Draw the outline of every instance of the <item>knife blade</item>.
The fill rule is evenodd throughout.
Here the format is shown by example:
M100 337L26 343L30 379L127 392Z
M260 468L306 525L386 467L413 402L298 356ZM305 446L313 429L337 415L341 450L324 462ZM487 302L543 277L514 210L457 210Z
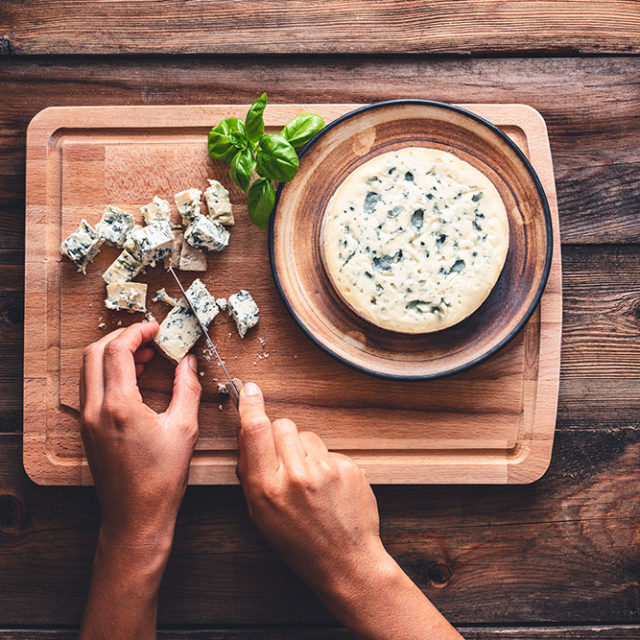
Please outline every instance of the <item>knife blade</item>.
M235 405L238 409L239 401L239 391L235 383L231 377L215 345L210 337L208 332L202 323L199 317L177 275L170 265L168 270L169 270L178 285L183 296L195 317L206 340L214 355L216 356L218 363L222 368L229 382L229 390Z

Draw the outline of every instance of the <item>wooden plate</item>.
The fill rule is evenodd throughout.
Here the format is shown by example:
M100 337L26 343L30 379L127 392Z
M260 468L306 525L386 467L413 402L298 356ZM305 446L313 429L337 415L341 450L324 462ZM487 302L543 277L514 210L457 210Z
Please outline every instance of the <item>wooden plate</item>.
M331 123L302 150L299 172L293 180L280 186L270 228L270 258L275 282L290 313L307 335L323 349L344 363L366 373L389 378L415 380L441 377L467 369L495 353L514 337L532 314L543 292L551 266L552 244L551 219L547 200L537 175L522 152L500 129L478 116L457 106L425 100L395 100L373 104L351 112ZM491 179L504 201L509 219L510 245L506 262L498 282L481 307L463 322L439 332L419 335L404 335L384 330L369 323L351 310L334 290L323 267L320 244L322 220L329 200L342 181L358 166L381 153L407 146L425 146L450 152L476 167Z

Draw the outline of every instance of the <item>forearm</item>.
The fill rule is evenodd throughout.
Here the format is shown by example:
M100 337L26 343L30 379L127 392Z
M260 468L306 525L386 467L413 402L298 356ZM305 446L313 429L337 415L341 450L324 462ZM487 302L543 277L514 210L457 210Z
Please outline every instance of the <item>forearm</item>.
M364 640L460 640L461 636L457 632L388 554L384 551L367 563L361 563L347 576L340 576L324 590L319 595L331 613L358 637Z
M112 540L101 531L99 535L88 599L80 634L80 640L115 640L135 638L141 640L156 639L157 600L159 587L169 554L172 536L165 532L145 541Z

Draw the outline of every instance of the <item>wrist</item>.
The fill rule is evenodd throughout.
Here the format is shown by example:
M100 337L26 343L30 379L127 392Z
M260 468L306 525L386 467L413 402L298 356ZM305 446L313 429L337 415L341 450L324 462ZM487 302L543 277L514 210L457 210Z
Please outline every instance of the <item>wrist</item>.
M138 583L141 588L148 588L151 592L158 589L170 553L173 540L173 531L138 532L134 533L113 529L103 523L99 532L94 565L108 568L109 573L127 575L129 580Z
M333 573L319 595L330 609L342 611L347 616L351 611L360 610L359 604L362 600L375 598L377 594L385 592L406 577L402 570L384 548L379 539L372 544L370 549L356 557Z

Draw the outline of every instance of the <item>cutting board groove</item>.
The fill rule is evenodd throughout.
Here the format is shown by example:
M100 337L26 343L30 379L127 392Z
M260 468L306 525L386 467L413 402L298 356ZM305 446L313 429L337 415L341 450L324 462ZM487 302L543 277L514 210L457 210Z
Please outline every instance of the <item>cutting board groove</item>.
M266 234L249 223L243 194L235 187L230 189L237 221L228 250L210 258L204 281L216 296L227 296L242 287L250 289L261 307L261 323L241 342L226 314L218 316L212 333L233 374L262 384L271 417L289 416L303 428L317 431L331 448L355 457L373 483L527 483L539 478L549 465L554 434L558 392L562 306L560 247L554 176L545 124L538 112L524 105L463 105L501 127L524 150L539 175L549 201L554 229L554 253L550 277L539 307L518 337L490 360L467 372L447 379L419 382L399 382L376 379L344 366L317 348L292 321L278 296L269 271ZM141 318L105 311L101 274L118 252L104 249L83 277L57 252L61 240L76 227L81 217L95 224L108 202L139 215L139 207L157 194L173 202L173 193L191 186L205 188L206 178L215 177L230 186L226 167L207 158L206 135L209 126L230 115L244 116L246 105L152 107L57 107L44 110L32 120L27 135L26 262L25 272L24 465L31 478L42 484L80 485L92 483L79 434L78 370L83 347L105 333L97 325L105 321L108 330ZM201 359L203 391L199 438L190 473L191 484L235 484L235 409L216 394L217 366ZM159 412L167 406L173 366L159 356L139 380L144 399ZM269 105L265 114L267 129L276 131L299 112L316 111L328 121L360 105ZM150 292L162 286L175 293L168 274L159 268L138 279L148 282ZM148 305L159 319L167 312L159 302Z

